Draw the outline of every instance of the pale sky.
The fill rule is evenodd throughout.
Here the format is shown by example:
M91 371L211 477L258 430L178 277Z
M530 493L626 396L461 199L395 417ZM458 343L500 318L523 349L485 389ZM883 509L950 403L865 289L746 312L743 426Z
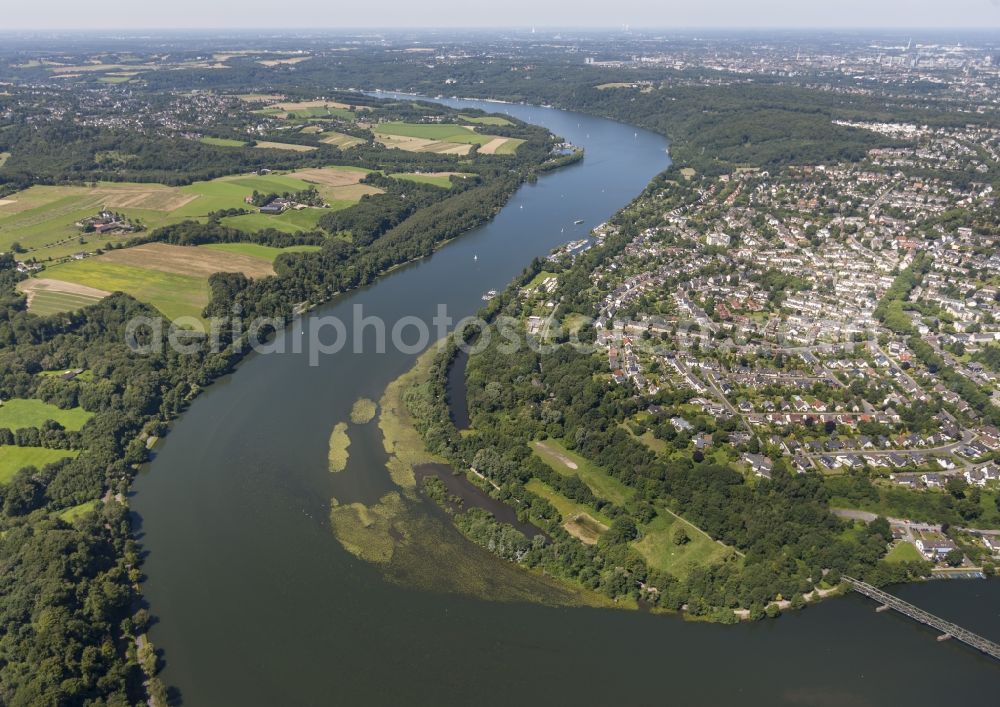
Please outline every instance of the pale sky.
M679 28L702 27L741 28L786 27L845 28L849 27L994 28L1000 26L1000 0L763 0L508 0L483 2L475 0L292 0L284 3L271 0L0 0L0 30L49 29L230 29L245 28L278 29L453 27L619 27L627 23L633 27Z

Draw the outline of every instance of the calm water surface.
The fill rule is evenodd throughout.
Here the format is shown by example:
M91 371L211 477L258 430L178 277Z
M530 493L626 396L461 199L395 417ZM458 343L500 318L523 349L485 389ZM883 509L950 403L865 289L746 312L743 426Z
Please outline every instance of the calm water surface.
M150 637L166 656L165 682L177 686L186 705L477 705L602 703L649 705L931 705L993 702L1000 683L1000 667L955 643L937 644L931 632L894 615L874 613L872 603L857 596L836 600L772 622L733 627L696 624L631 612L491 603L465 597L410 590L385 583L376 570L345 552L331 533L328 520L330 499L373 501L389 487L376 425L351 428L350 466L344 475L327 472L328 434L358 397L379 398L387 383L408 369L415 357L397 352L361 355L342 352L311 368L305 353L250 357L235 374L212 386L177 423L152 462L135 481L132 501L147 558L144 592L159 620ZM374 285L341 298L315 313L348 316L354 304L391 322L410 314L428 321L443 302L455 318L475 313L484 290L501 288L533 258L579 236L629 202L668 162L664 138L626 125L552 109L460 101L453 104L503 111L544 126L588 150L584 162L525 185L492 223L455 241L425 261L397 270ZM985 635L1000 640L1000 582L936 582L898 590L901 595ZM298 323L281 336L299 338L306 323Z

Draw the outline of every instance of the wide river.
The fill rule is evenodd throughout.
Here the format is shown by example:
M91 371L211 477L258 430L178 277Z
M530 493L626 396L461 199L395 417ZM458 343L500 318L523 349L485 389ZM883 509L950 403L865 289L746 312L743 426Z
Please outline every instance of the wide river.
M377 570L347 553L332 534L328 515L331 497L372 500L385 490L384 454L374 424L352 437L349 484L327 470L328 437L359 397L379 398L387 384L410 367L415 356L397 352L353 354L348 349L310 366L307 354L255 355L200 396L176 424L151 463L136 479L131 501L146 556L144 593L159 621L150 632L153 642L165 652L164 682L177 687L186 705L500 705L519 704L756 705L927 705L989 703L1000 684L1000 666L955 642L937 643L932 632L891 613L875 615L873 603L853 595L771 621L730 627L695 623L634 612L488 602L459 595L413 590L385 582ZM586 160L523 187L493 222L447 245L430 258L398 270L319 309L313 316L337 315L348 321L354 304L390 323L410 314L428 322L442 303L455 318L475 313L485 289L500 289L534 257L583 234L633 199L669 162L664 138L629 126L561 110L450 100L449 104L509 112L586 147ZM1000 640L1000 581L945 581L899 588L897 593L972 630ZM281 334L300 338L303 322Z

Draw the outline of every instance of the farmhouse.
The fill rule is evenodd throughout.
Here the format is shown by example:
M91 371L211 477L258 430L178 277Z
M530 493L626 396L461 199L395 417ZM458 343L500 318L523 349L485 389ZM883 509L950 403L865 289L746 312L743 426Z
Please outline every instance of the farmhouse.
M290 207L291 203L287 200L283 198L275 198L260 208L260 214L280 215Z

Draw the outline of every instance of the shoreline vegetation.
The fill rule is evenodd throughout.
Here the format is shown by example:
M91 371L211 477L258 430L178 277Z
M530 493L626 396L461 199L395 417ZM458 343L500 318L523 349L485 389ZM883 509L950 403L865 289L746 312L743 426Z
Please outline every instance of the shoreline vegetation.
M446 459L426 451L423 441L415 426L414 408L418 409L427 390L438 347L432 345L407 372L388 385L379 403L378 423L389 458L385 467L395 487L371 504L331 499L331 531L349 553L377 568L387 581L403 586L432 591L461 594L491 601L510 602L533 602L556 606L615 607L610 599L539 572L526 572L475 542L470 542L465 528L453 523L416 489L414 467L424 464L446 464Z

